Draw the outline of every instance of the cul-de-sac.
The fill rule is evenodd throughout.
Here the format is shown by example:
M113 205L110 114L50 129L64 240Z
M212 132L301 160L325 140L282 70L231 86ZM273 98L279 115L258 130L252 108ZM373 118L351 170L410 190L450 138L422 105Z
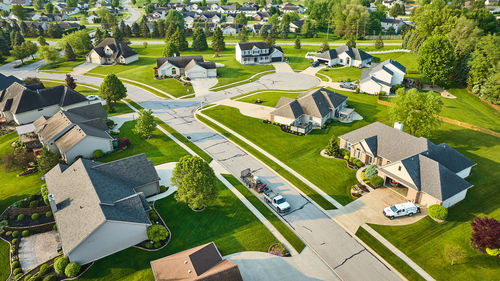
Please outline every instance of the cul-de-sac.
M13 281L202 281L436 281L500 281L500 3L496 0L23 0L0 0L0 280Z

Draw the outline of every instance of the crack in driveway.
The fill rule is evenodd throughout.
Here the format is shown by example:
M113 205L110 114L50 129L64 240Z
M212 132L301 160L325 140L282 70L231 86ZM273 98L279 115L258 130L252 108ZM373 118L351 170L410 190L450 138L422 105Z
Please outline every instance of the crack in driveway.
M239 154L234 155L228 158L217 160L221 162L227 161L234 158L241 157L243 157L247 155L243 153L239 153Z
M349 259L351 259L355 256L360 254L362 252L367 250L365 248L355 253L349 257L343 260L342 263L341 263L335 267L333 269L335 270L346 263Z

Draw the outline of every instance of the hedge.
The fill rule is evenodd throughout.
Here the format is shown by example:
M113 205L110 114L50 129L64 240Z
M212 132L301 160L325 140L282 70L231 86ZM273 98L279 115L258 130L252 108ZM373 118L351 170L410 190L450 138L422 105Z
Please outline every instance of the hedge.
M28 280L29 281L41 281L41 278L37 275L35 275Z
M67 265L64 272L67 277L76 277L80 271L81 267L81 266L79 263L73 262Z
M55 259L54 264L54 269L57 274L64 274L65 270L65 269L69 263L69 258L64 256L63 257L59 257Z
M19 231L13 231L12 233L12 237L18 237L19 235Z
M46 274L51 270L51 266L50 266L47 264L42 264L39 271L39 275L42 276Z
M14 269L13 273L15 277L17 274L18 274L23 272L21 268L18 268Z
M15 238L10 242L14 245L17 243L18 240L19 239Z
M148 242L145 243L145 247L148 249L152 248L153 246L153 244L152 243L148 241Z
M448 209L440 205L434 204L435 205L431 205L428 210L429 215L433 218L441 220L445 220L446 219L448 215Z
M24 277L24 281L28 281L33 275L32 274L28 274Z
M17 261L13 261L11 264L11 268L16 268L20 267L20 265L19 261L15 260Z
M15 280L18 280L22 277L23 273L18 273L20 274L15 275Z
M39 206L39 202L37 201L31 201L29 204L30 208L33 209Z
M378 188L382 186L384 182L383 178L377 175L376 175L372 177L371 176L370 181L374 187Z

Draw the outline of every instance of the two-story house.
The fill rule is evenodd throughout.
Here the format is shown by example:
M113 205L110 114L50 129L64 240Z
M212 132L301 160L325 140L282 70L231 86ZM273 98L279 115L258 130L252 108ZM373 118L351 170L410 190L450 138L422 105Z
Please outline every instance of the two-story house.
M236 45L236 60L243 64L262 64L274 62L279 62L284 60L284 54L280 47L269 47L266 42L241 42Z
M107 64L112 64L117 63L124 64L128 64L138 60L138 54L130 47L124 43L114 38L106 38L87 54L86 58L87 62L100 65Z

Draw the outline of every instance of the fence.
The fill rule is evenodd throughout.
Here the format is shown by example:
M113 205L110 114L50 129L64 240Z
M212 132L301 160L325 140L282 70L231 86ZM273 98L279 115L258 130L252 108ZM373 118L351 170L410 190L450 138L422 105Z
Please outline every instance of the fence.
M402 35L381 35L382 40L402 40ZM376 40L378 37L378 35L367 35L366 38L368 40Z

